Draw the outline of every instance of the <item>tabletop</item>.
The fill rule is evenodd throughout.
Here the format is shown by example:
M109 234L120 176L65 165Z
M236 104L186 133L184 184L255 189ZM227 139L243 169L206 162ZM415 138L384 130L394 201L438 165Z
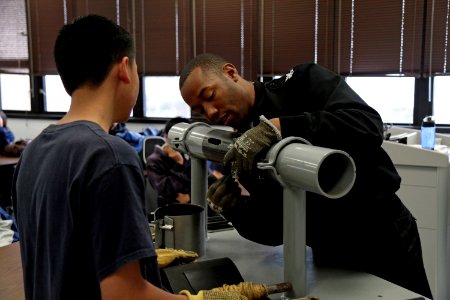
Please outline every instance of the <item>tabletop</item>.
M372 300L386 300L425 299L419 295L370 274L336 269L320 269L313 266L310 251L306 262L308 267L307 277L309 294L317 296L322 300ZM228 257L232 259L241 273L244 280L253 282L270 284L283 282L283 246L273 247L261 245L249 241L239 236L235 230L228 230L208 234L206 255L199 260L204 260L222 257ZM0 247L0 265L2 269L0 276L0 300L24 300L24 294L19 241L8 246ZM270 299L280 299L280 294L271 295Z
M5 300L21 300L25 299L24 295L23 278L22 273L23 275L20 253L20 248L19 241L8 246L0 247L0 264L1 268L0 281L0 299Z
M1 155L0 156L0 166L9 165L14 165L18 163L19 157L9 157Z

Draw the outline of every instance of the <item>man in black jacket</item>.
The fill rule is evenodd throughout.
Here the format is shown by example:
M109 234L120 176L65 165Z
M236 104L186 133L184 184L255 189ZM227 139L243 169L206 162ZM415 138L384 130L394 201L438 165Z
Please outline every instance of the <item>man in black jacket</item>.
M342 150L348 153L355 162L357 176L352 190L341 199L331 200L314 193L307 193L307 244L312 248L314 261L317 265L353 269L370 273L428 297L432 296L423 266L420 240L415 219L396 195L401 179L388 155L381 147L383 139L383 123L378 113L364 102L346 83L340 76L316 64L305 64L296 66L285 75L268 83L250 82L240 77L234 65L214 54L202 54L190 61L183 70L180 77L180 90L184 100L194 111L203 115L211 122L234 127L242 134L226 154L224 163L250 193L250 197L242 197L236 190L236 181L221 179L209 188L208 195L211 206L219 210L234 226L243 237L267 245L280 245L283 241L283 208L282 186L256 168L256 163L276 141L291 136L302 137L316 146Z

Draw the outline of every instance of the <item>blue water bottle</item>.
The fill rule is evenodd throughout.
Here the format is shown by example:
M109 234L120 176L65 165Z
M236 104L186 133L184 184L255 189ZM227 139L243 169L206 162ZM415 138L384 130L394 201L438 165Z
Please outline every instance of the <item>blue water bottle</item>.
M433 116L426 116L423 120L421 128L421 145L423 149L434 150L435 142L435 136L436 130L435 123L432 117Z

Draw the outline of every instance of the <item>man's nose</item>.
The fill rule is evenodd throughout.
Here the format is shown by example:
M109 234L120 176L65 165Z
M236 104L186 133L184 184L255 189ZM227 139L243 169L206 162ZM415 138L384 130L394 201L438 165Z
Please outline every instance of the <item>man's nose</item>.
M208 120L213 121L215 121L218 117L218 109L217 109L212 105L206 105L204 109L205 109L206 116Z

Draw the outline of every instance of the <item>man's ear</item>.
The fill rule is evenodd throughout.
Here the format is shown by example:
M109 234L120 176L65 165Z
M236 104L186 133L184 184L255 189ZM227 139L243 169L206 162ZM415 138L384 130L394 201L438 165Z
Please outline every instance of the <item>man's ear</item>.
M238 77L237 78L238 72L236 68L233 64L229 63L226 63L223 67L223 71L225 75L229 77L235 81L237 81Z
M118 73L119 79L125 82L126 83L130 83L131 81L131 72L130 61L129 57L125 56L120 60L118 68Z

